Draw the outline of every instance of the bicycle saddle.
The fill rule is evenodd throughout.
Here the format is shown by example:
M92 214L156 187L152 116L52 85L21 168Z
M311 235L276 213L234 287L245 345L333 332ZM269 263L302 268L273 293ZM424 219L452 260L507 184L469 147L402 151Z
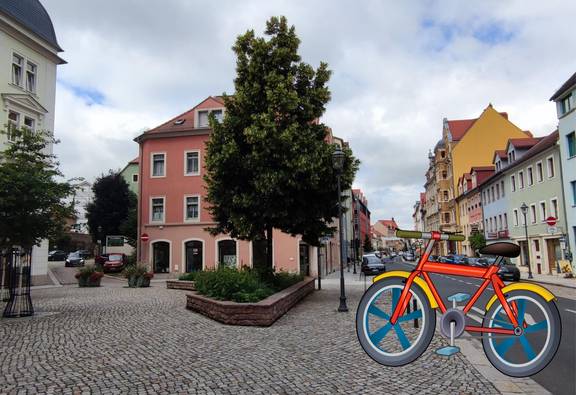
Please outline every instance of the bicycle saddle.
M479 250L480 254L487 255L492 255L505 257L512 258L518 257L520 254L520 248L517 244L505 242L498 242L487 245Z

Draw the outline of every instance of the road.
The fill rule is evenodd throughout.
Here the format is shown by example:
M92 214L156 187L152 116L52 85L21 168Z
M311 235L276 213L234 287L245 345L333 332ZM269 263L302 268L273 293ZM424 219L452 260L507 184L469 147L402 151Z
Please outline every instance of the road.
M574 371L576 364L576 349L575 345L576 327L576 290L558 287L543 285L558 297L557 304L562 320L562 337L560 347L553 361L543 370L531 378L554 394L576 394L576 381L574 377ZM481 280L460 277L440 275L432 275L434 283L443 300L448 307L453 303L447 301L448 296L459 292L463 292L473 295L481 284ZM484 306L492 295L492 290L490 286L480 297L468 317L469 325L479 325ZM386 270L413 270L414 264L402 262L397 257L397 263L388 266Z

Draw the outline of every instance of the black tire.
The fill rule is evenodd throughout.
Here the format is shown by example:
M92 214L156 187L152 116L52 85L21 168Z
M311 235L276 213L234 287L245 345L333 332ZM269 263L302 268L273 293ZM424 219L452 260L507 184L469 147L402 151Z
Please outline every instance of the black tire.
M525 321L527 326L525 332L520 336L509 336L505 338L492 337L492 334L484 333L482 337L483 348L487 357L494 367L506 375L514 377L527 377L538 373L548 365L554 357L560 344L562 329L560 315L554 301L548 302L539 295L533 292L522 290L508 292L506 300L533 304L535 314L544 318L532 324L528 324L528 319L524 319L519 324L523 327ZM484 318L483 327L494 327L498 326L512 328L507 317L500 313L502 304L497 300L490 308ZM542 343L542 347L537 346L535 351L529 336L534 336L533 340ZM491 322L493 318L499 317L499 324ZM526 361L512 361L512 359L520 359L522 355ZM515 348L517 354L510 355L510 350ZM535 332L545 332L536 337ZM530 326L536 330L529 330ZM546 324L542 325L545 320ZM541 327L544 329L536 329Z
M362 297L357 310L356 319L356 329L359 342L366 353L375 361L385 366L403 366L416 360L428 347L435 332L436 318L435 310L431 308L428 298L422 289L414 283L411 288L412 300L416 299L421 315L419 327L419 333L413 343L408 343L408 349L402 341L398 329L406 337L399 322L386 331L390 332L392 327L396 333L398 341L404 349L399 352L388 352L378 345L383 339L378 340L378 344L373 343L372 338L376 333L369 334L369 311L370 305L386 292L394 288L398 290L404 288L406 279L399 277L393 277L381 280L373 284ZM388 324L387 318L377 317L379 322ZM409 312L405 312L403 317L408 317ZM404 321L410 325L412 317L409 321ZM384 325L381 329L389 325Z

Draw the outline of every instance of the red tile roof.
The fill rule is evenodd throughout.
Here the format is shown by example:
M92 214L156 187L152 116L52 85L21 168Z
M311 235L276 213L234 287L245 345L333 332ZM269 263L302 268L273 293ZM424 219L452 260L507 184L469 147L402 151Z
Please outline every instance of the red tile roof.
M462 139L462 138L477 120L478 118L473 119L453 120L447 120L448 124L453 141L458 141ZM498 113L506 119L508 119L508 114L505 112L500 112Z
M512 139L509 139L508 144L512 145L516 148L529 148L537 144L542 138L516 138Z
M139 157L137 157L135 158L129 162L127 163L132 164L138 164L139 162Z
M478 171L476 172L483 171L490 171L494 170L494 166L475 166L471 168L471 172L474 171Z
M396 224L395 220L391 219L393 220L379 220L378 222L386 226L389 226L395 228L393 229L398 229L398 225Z
M501 158L507 158L507 151L505 150L496 150L495 152L495 156L496 155Z

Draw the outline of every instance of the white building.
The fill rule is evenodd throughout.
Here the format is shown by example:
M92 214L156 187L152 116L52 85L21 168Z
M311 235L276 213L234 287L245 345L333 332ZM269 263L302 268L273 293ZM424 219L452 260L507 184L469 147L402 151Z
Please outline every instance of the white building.
M74 194L72 200L76 214L76 220L73 226L73 231L80 233L88 234L89 232L86 207L88 203L91 203L94 199L94 195L92 190L92 186L88 181L84 181L77 185L77 186Z
M566 221L567 221L567 229L564 231L567 244L572 255L572 267L574 268L575 261L574 256L576 252L576 110L576 72L554 93L550 100L556 102L557 110L559 121L558 129L559 133L560 159L563 183L563 190Z
M38 0L1 0L0 5L0 97L1 101L0 120L0 128L4 129L10 123L20 127L26 126L32 129L54 131L54 116L57 66L66 62L57 55L63 51L58 44L50 17L42 5ZM47 274L47 263L48 241L44 240L40 246L34 248L32 258L32 272L34 276ZM0 151L3 151L10 142L9 135L1 134L0 139ZM53 152L50 145L48 151Z

